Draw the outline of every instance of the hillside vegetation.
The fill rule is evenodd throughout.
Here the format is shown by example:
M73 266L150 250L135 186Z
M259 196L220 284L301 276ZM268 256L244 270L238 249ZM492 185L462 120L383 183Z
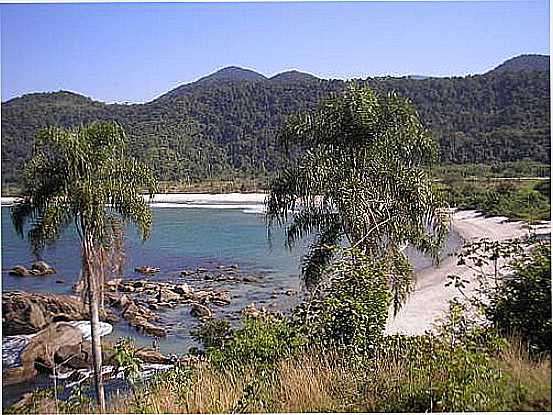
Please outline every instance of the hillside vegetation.
M345 88L345 82L340 80L324 80L296 71L286 72L269 79L252 71L231 67L175 89L148 103L127 105L101 103L71 92L37 93L16 98L2 104L2 186L17 182L24 161L30 154L32 137L39 128L54 125L65 127L82 124L95 120L114 120L121 123L129 136L129 153L152 167L160 180L187 182L257 176L272 172L287 159L287 154L277 147L275 137L278 128L287 116L299 111L312 109L324 98ZM486 74L464 77L416 79L384 77L359 80L379 91L395 91L411 100L417 109L424 124L429 128L440 145L440 161L445 164L510 162L526 159L550 164L550 100L548 63L549 56L516 57Z

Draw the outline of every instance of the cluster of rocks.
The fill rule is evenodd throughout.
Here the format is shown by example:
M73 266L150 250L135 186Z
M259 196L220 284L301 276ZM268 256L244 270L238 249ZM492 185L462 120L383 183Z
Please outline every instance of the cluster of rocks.
M189 305L191 314L201 319L208 319L214 316L208 305L225 306L231 303L231 294L226 290L217 291L209 290L195 290L185 283L178 283L143 280L129 280L117 279L106 282L106 286L111 305L122 310L122 316L133 326L149 334L157 336L163 335L161 329L158 333L154 333L157 329L144 324L144 319L147 323L156 319L153 312L162 308L171 308L181 305ZM123 293L121 296L116 293Z
M231 266L220 265L210 270L204 267L198 267L195 269L185 269L180 272L181 277L188 277L195 276L207 281L226 282L258 283L261 281L258 277L251 275L243 275L236 264L229 265Z
M3 335L33 334L45 328L52 322L69 321L88 320L89 316L88 307L85 306L81 298L77 296L45 293L31 293L19 291L2 293L2 321ZM108 310L100 310L100 320L112 323L118 320L117 316Z
M56 270L44 261L37 261L32 264L30 269L28 269L22 265L18 265L12 268L9 272L10 275L18 276L22 277L29 276L45 276L55 274Z

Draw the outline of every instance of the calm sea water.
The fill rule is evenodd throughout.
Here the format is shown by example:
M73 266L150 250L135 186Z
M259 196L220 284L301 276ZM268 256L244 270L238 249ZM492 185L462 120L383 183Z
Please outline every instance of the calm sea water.
M297 248L291 251L285 247L283 229L273 229L269 239L263 214L255 213L255 209L234 208L230 205L220 205L218 209L181 207L174 205L163 207L156 206L153 210L153 223L151 237L145 242L140 241L132 226L127 229L124 237L126 258L124 274L126 278L144 278L133 271L135 267L146 265L161 268L153 279L187 282L197 289L229 289L233 300L231 305L224 307L213 307L216 316L229 318L235 321L239 318L240 310L251 303L271 309L286 310L293 304L296 298L285 295L286 290L300 290L299 272L302 256L306 250L307 240L300 243ZM14 231L10 217L10 207L1 208L1 229L2 291L17 290L41 292L71 293L71 288L78 278L80 266L80 247L74 228L70 227L54 245L45 249L41 257L57 270L57 274L46 277L20 277L10 276L7 271L17 264L29 267L34 259L27 241L20 238ZM161 351L168 353L183 353L190 346L195 344L189 333L197 324L197 320L190 316L188 306L159 311L161 324L169 326L169 336L160 343ZM180 271L189 268L204 267L213 269L218 265L237 264L243 273L254 275L259 279L258 283L236 283L196 280L192 277L180 278ZM115 326L112 337L132 336L138 345L151 345L151 338L139 335L123 321ZM413 251L407 251L415 270L431 266L430 260ZM451 233L442 255L451 254L462 243L457 234Z

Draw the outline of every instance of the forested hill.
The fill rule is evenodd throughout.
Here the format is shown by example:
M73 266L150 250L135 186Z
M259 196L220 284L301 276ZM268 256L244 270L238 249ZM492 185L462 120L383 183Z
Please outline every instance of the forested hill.
M291 71L269 78L250 70L230 67L175 89L146 104L104 104L71 92L37 93L13 99L2 104L2 184L15 182L30 150L33 135L39 128L51 125L69 126L96 120L115 120L123 124L130 138L130 152L150 165L161 180L191 180L260 174L275 169L285 156L276 149L275 134L285 117L294 112L313 108L332 92L339 92L346 84L340 80L325 80L297 71ZM384 91L394 90L410 98L419 111L421 117L440 143L441 160L446 163L489 162L528 159L550 163L550 124L549 57L524 55L508 61L486 74L463 77L421 79L384 77L362 80L377 89Z

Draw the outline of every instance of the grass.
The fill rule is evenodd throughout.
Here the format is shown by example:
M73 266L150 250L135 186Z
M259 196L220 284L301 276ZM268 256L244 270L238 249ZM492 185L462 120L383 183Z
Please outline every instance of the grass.
M375 358L363 361L349 358L338 352L309 351L292 358L283 359L270 369L260 371L257 366L244 366L239 370L227 369L220 371L207 363L195 369L177 369L161 375L145 389L109 400L108 413L235 413L362 412L489 411L551 411L551 361L549 357L531 358L521 343L512 339L500 353L491 357L481 353L462 349L450 349L433 343L428 336L400 340L397 347L389 346L396 340L389 338L390 343ZM52 412L55 408L50 395L42 393L32 405L16 412ZM60 404L60 412L95 412L94 408L87 405L69 408Z

